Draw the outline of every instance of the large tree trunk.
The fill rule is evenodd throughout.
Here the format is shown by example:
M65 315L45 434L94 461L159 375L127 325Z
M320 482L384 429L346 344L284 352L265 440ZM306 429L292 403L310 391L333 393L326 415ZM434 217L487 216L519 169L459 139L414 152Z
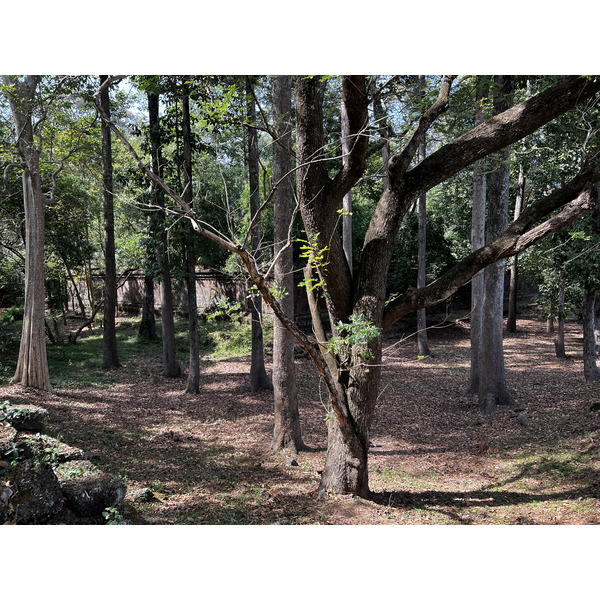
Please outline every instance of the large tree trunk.
M328 441L325 465L319 487L319 492L322 496L326 491L341 494L351 493L366 498L369 494L368 465L368 455L370 443L370 428L378 395L381 367L381 341L379 337L368 346L373 354L368 360L354 351L348 372L338 371L336 376L342 388L347 403L349 418L352 422L349 433L344 434L340 426L339 420L333 417L328 419ZM348 385L351 379L353 385Z
M510 275L510 285L508 309L506 331L514 334L517 330L517 300L518 278L518 256L514 256L512 259ZM515 205L514 219L515 221L519 218L525 198L525 174L522 162L519 166L519 179L518 190Z
M199 339L196 280L196 266L197 258L195 248L195 235L191 223L187 222L186 227L189 240L185 248L185 258L187 267L186 284L187 290L188 308L189 368L186 393L199 394L200 388L200 372ZM182 80L182 121L183 155L184 188L183 199L189 206L193 206L192 171L191 126L189 99L189 93L185 76Z
M105 293L103 327L103 358L104 368L109 369L120 367L117 350L116 331L117 290L114 221L113 174L111 138L111 130L103 120L102 125L102 161L103 183L104 225L105 284ZM103 109L110 117L110 105L109 88L105 87L101 94L100 101ZM107 80L106 75L100 75L100 84Z
M595 277L591 278L586 277L585 290L582 309L583 321L583 350L584 376L586 381L595 381L600 379L600 371L597 365L596 359L598 339L598 324L596 321L598 313L599 297L597 290L597 286L592 287L592 281L596 279ZM600 209L597 205L591 216L591 225L590 232L592 236L597 237L600 233ZM596 197L600 197L600 185L596 185Z
M253 393L262 389L273 390L273 385L266 372L264 360L264 351L262 317L262 297L258 294L252 294L250 299L251 311L252 335L250 386ZM249 77L246 81L247 110L249 125L247 129L248 135L248 159L250 194L250 205L251 219L253 220L260 207L259 169L258 136L255 125L256 119L255 104ZM252 228L251 235L252 252L256 264L260 264L261 225L259 216Z
M293 246L288 242L293 219L293 191L291 175L292 159L291 130L291 76L276 76L273 81L273 119L276 138L273 147L273 180L276 186L273 196L274 214L274 254L277 259L274 269L275 283L279 290L284 290L280 303L286 314L292 316L294 311ZM295 453L305 448L301 435L300 420L297 400L294 355L294 337L276 317L274 321L273 348L274 427L271 449L276 450L288 449Z
M468 388L465 390L465 394L478 394L479 390L481 363L483 303L484 287L484 270L480 270L471 281L470 349L470 379ZM486 182L486 178L484 160L475 162L473 173L473 189L471 239L472 251L476 251L485 245ZM475 126L479 125L485 121L485 116L483 111L482 104L487 95L489 87L485 78L477 77L475 109Z
M162 339L163 359L163 372L166 377L176 378L181 376L181 367L177 358L175 342L172 289L170 266L167 248L167 240L164 210L165 206L163 190L153 182L152 189L152 195L158 209L156 216L156 225L158 241L157 246L157 258L161 272L162 281L160 286L161 300ZM152 170L157 176L162 177L162 163L161 140L159 117L159 95L149 91L147 95L148 100L149 122L151 146L151 160Z
M22 176L25 219L25 239L26 251L25 274L25 303L20 347L16 371L11 383L52 392L47 361L45 331L44 253L45 233L45 200L43 195L40 168L40 149L35 143L32 119L33 104L39 79L37 76L27 76L23 82L16 78L5 76L3 80L6 86L13 85L7 92L12 112L18 148L23 161L23 171Z
M503 317L505 260L500 260L485 269L484 286L482 341L480 380L478 396L480 409L486 414L492 412L496 405L511 405L515 402L506 384L503 348ZM505 149L498 153L499 166L490 175L489 180L486 235L488 242L495 239L505 231L508 225L508 206L510 175L509 151ZM513 89L513 76L495 76L494 109L497 115L509 107Z
M595 307L598 295L596 291L590 291L586 289L583 300L582 308L583 326L583 354L584 376L587 382L600 380L600 371L597 366L596 357L595 328Z

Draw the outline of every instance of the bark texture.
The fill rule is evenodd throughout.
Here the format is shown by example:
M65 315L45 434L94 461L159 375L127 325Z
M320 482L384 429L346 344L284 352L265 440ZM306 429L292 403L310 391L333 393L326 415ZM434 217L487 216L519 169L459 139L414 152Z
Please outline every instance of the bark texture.
M583 353L584 375L586 381L596 381L600 379L600 371L597 366L596 355L595 328L595 307L598 295L596 291L586 290L583 300L582 307L583 329Z
M111 131L103 120L102 125L102 161L103 183L104 231L105 280L103 330L103 358L104 368L109 369L121 367L118 356L116 333L117 288L115 246L114 219L113 173ZM110 104L109 87L105 86L101 94L100 102L105 113L110 117ZM100 75L101 86L109 78L105 75Z
M25 217L25 243L26 247L25 268L25 296L23 322L20 347L16 371L11 383L52 392L47 361L45 331L44 247L45 239L45 200L43 195L40 168L40 150L34 138L34 128L32 118L37 87L39 82L39 76L29 76L20 81L17 77L4 76L3 81L5 85L12 86L7 92L13 118L18 149L23 162L22 182Z
M506 384L503 345L503 317L505 260L500 260L485 268L482 325L482 341L480 375L478 395L480 409L485 413L491 413L496 405L509 405L516 404ZM488 242L498 238L508 227L508 207L510 176L510 155L508 149L497 153L498 166L489 176L487 211L486 234ZM493 78L495 83L494 100L494 111L498 114L508 109L513 91L513 76L497 76Z
M471 280L471 306L470 329L470 382L465 394L478 394L479 390L481 363L482 325L484 285L484 270L477 273ZM479 160L474 164L473 175L472 216L471 229L471 243L472 251L477 251L485 245L486 182L485 164L483 160ZM486 121L482 105L487 95L489 87L487 83L487 78L477 76L475 104L475 127Z
M275 283L279 290L284 290L280 303L283 310L291 317L294 313L293 247L290 242L291 230L293 222L293 191L291 174L292 160L291 127L291 76L276 76L273 81L273 117L275 137L273 148L273 180L275 187L273 195L274 221L274 253L276 260L274 271ZM274 430L271 448L275 450L287 449L295 453L305 447L301 435L300 419L296 391L296 382L294 358L294 337L277 317L274 321L273 347Z

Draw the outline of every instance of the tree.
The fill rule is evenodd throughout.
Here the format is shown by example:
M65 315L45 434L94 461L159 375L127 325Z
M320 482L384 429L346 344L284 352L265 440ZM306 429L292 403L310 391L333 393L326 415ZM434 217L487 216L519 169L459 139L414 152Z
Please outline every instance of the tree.
M114 219L113 174L111 131L107 124L103 120L102 125L102 163L103 185L104 223L105 288L104 297L103 342L103 361L105 369L110 369L120 367L116 338L117 279L116 272ZM102 91L100 98L103 112L110 117L110 102L109 87L102 85L109 80L107 75L100 75L100 87Z
M518 255L512 258L510 274L510 279L509 298L507 320L506 331L514 334L517 330L517 299L518 277ZM514 213L514 220L519 218L525 199L525 174L522 162L519 166L519 174L518 187Z
M256 127L256 111L254 97L250 78L246 77L246 96L248 125L247 129L248 143L248 165L250 192L251 242L254 261L259 265L261 260L261 251L260 247L261 241L259 167L258 133ZM250 384L252 393L262 389L273 390L273 385L266 372L264 360L263 330L262 323L262 299L260 294L251 294L250 298L252 330L252 342Z
M278 76L273 78L273 128L275 137L273 147L273 179L274 183L273 198L274 222L274 284L279 293L282 310L289 315L294 315L294 291L292 229L294 212L293 207L293 192L291 172L292 161L291 116L291 76ZM306 448L302 440L296 388L294 356L294 338L277 317L274 321L273 346L273 370L274 410L275 425L271 447L275 450L289 449L294 453Z
M342 203L342 238L344 250L351 274L353 267L353 247L352 224L352 190L350 189L344 196ZM342 159L343 163L347 163L350 147L348 117L346 110L346 105L342 101L340 114L341 128L341 139Z
M25 303L20 348L16 371L11 383L52 391L47 361L45 335L44 247L45 237L44 223L45 207L40 168L40 156L41 150L33 121L34 104L40 76L27 76L22 79L16 76L4 76L3 81L12 111L17 146L23 163L22 178L25 215L25 239L26 253L25 276Z
M584 277L584 293L582 305L583 335L583 352L584 376L586 381L596 381L600 379L600 371L598 368L596 358L596 333L597 329L596 318L598 299L598 291L600 287L600 279L598 276L598 266L595 261L586 260L587 266L591 262L592 269L587 272ZM591 216L590 237L597 245L600 232L600 208L596 207ZM594 190L597 197L600 193L600 186L595 184Z
M465 394L477 394L479 390L481 363L483 298L484 290L484 271L480 271L473 278L471 282L470 346L471 352L470 382ZM473 183L471 231L471 247L473 252L479 249L485 245L486 180L484 160L480 159L475 164L473 170ZM485 120L483 104L487 96L488 84L486 78L477 76L475 86L475 126L482 124Z
M157 209L155 220L157 235L157 258L161 276L161 310L163 361L163 372L166 377L175 378L181 376L181 367L176 354L170 262L167 250L167 241L164 210L165 206L163 189L152 180L152 200ZM147 94L149 119L149 131L151 147L151 167L154 174L159 178L163 177L160 124L159 119L159 94L149 90Z
M363 245L360 263L352 280L337 227L340 207L344 194L364 176L369 149L367 131L370 99L363 76L347 76L342 79L342 95L347 108L351 149L348 162L330 176L324 156L323 101L327 80L319 77L296 77L297 157L297 194L311 252L311 261L325 291L333 334L325 348L311 342L284 310L245 244L237 243L205 225L183 198L146 167L131 144L113 123L111 127L142 170L178 203L181 213L189 218L198 233L238 256L265 301L306 350L321 375L330 399L328 450L319 493L330 491L368 496L369 428L377 402L382 355L381 333L406 314L442 303L485 266L519 253L556 230L567 225L593 208L592 184L600 179L600 163L589 163L575 177L523 211L520 217L495 239L469 255L424 288L410 288L392 298L386 298L386 278L399 225L417 199L422 194L479 160L512 144L600 91L600 78L567 77L527 101L514 106L447 143L413 167L413 159L429 127L448 109L453 77L444 76L439 82L439 96L421 113L400 151L389 159L389 183L373 212Z
M426 267L427 259L426 255L427 241L427 210L426 206L427 194L423 192L418 199L418 220L419 224L418 233L418 264L417 287L425 287L426 283ZM428 341L426 311L424 308L417 311L417 344L419 356L429 356L431 353ZM419 160L425 160L427 153L427 142L424 136L419 148ZM419 97L424 96L425 80L425 76L419 76Z
M505 260L500 260L485 268L484 279L484 291L482 311L482 341L479 388L478 392L479 406L483 413L491 413L497 404L504 405L511 405L516 403L507 387L504 363L503 342L503 317ZM497 166L491 173L488 180L487 197L486 237L488 243L497 238L506 230L508 223L508 207L510 176L510 155L508 149L502 149L495 157L498 162ZM509 107L513 92L514 84L512 76L494 76L494 111L496 115L504 113Z
M194 236L191 224L187 223L186 234L190 242L185 244L185 260L187 268L186 283L187 289L189 321L188 333L189 341L189 369L186 392L198 395L200 388L200 373L199 340L196 280L196 270L197 256L195 251ZM183 198L189 206L193 206L192 172L192 158L191 123L188 86L186 78L182 78L182 123L184 187Z

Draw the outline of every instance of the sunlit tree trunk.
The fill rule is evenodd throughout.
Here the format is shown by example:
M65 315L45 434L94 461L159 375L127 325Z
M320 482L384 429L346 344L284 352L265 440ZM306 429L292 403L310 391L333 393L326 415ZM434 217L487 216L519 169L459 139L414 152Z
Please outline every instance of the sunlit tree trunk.
M120 367L117 348L116 331L117 290L114 221L113 172L111 137L111 132L106 123L102 122L102 162L103 184L104 226L105 283L105 293L103 327L103 360L104 368L109 369ZM105 112L110 116L110 99L108 86L101 93L100 101ZM106 75L100 75L100 84L107 80Z
M11 383L52 392L48 368L45 334L44 254L45 232L45 200L43 195L40 168L40 150L34 138L34 129L32 121L33 105L40 76L28 76L21 80L16 77L4 76L3 85L12 87L6 89L11 108L19 152L23 161L23 171L22 176L25 217L25 242L26 248L24 313L20 347L16 371Z
M273 79L273 125L276 137L273 146L273 182L277 187L273 195L274 219L274 254L277 259L274 269L275 286L282 291L281 305L287 315L294 316L293 246L289 244L290 232L293 221L293 191L291 174L292 160L291 129L291 76L278 76ZM295 453L305 447L302 440L296 388L294 353L295 339L278 318L274 318L273 350L274 430L271 447L275 450L288 449Z

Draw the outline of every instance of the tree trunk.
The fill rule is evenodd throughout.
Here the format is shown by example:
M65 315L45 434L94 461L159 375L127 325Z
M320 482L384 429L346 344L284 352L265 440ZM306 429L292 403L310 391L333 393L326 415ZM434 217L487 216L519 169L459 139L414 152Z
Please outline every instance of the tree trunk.
M600 380L600 371L597 366L596 357L595 324L595 307L598 295L597 292L586 290L583 300L582 308L583 324L583 354L584 376L587 382Z
M352 493L361 497L369 497L368 470L368 454L370 443L370 429L378 393L381 370L381 338L377 337L367 346L372 354L370 358L366 358L359 349L353 349L351 360L347 371L338 369L336 378L342 389L340 393L344 395L347 402L349 418L352 422L351 434L342 435L339 419L328 418L328 441L325 466L319 488L321 494L327 491L340 494ZM367 310L367 319L376 323L381 320ZM382 307L376 307L377 312L382 311Z
M188 326L189 346L189 370L187 382L186 393L199 394L200 390L200 367L198 318L196 280L196 266L197 258L195 248L195 235L191 223L187 222L186 227L189 240L185 248L185 257L187 268L186 284L187 290L189 327ZM189 93L185 76L182 81L182 121L183 155L184 188L183 199L189 206L193 206L192 171L191 128L189 101Z
M595 343L595 348L596 356L600 358L600 301L597 296L595 310L594 335Z
M144 294L142 310L142 316L140 326L138 332L139 336L146 339L154 339L157 337L156 330L156 324L154 308L155 301L154 288L154 278L150 275L146 273L144 277Z
M15 85L7 92L13 117L18 148L23 162L22 182L25 217L25 239L26 251L25 274L25 297L23 322L20 347L16 371L11 383L52 392L47 361L45 331L44 254L45 232L45 200L43 195L40 168L40 149L36 146L32 121L33 104L39 79L35 76L27 76L23 82L14 77L4 76L3 82L6 86Z
M156 224L158 241L157 246L157 258L161 272L162 281L160 286L161 300L162 339L163 359L163 372L166 377L176 378L181 376L181 367L177 358L175 342L172 290L170 264L167 249L167 240L164 210L165 206L163 190L153 182L152 187L152 196L157 207ZM157 176L162 177L162 163L161 140L159 117L159 95L149 91L147 95L148 101L149 122L151 146L151 158L152 170Z
M427 248L426 237L427 218L426 213L426 193L420 195L418 203L418 265L417 288L424 288L426 285L426 266L427 262L426 249ZM428 341L427 328L426 309L421 309L417 311L417 346L418 356L430 356L431 353ZM419 160L425 160L427 153L427 146L426 141L424 138L419 149ZM425 80L423 76L419 76L420 97L424 95Z
M291 76L276 76L273 81L273 119L276 138L273 147L273 181L277 187L273 193L274 216L274 255L278 258L274 268L275 283L279 290L284 290L280 302L285 313L291 316L294 310L293 246L288 244L293 218L293 191L291 175L292 159L291 132ZM301 435L300 420L297 400L294 355L294 337L276 317L274 323L273 348L274 429L271 447L274 450L288 449L295 453L305 448Z
M510 285L508 309L506 331L514 334L517 330L517 299L518 277L518 256L514 256L512 259L510 275ZM525 193L525 177L523 164L519 164L519 180L518 191L515 204L515 208L514 219L515 221L519 218L523 205Z
M352 229L352 190L350 190L343 196L342 209L342 240L344 251L350 272L352 274L353 266ZM341 105L341 137L342 159L343 164L347 165L351 142L349 138L349 130L348 117L345 104L342 100Z
M273 390L273 385L266 372L264 360L264 351L262 317L262 297L258 294L252 294L250 299L252 326L252 340L250 385L252 393L264 389ZM246 82L247 112L249 125L248 130L248 158L250 193L250 202L251 220L255 217L260 207L259 170L258 139L257 131L254 125L256 121L256 110L250 81L247 77ZM253 227L251 233L252 253L256 264L260 264L260 258L261 226L259 217Z
M555 341L555 353L557 358L566 359L565 346L565 274L564 270L561 270L560 277L558 307L558 327L557 338Z
M481 363L483 303L484 287L484 271L480 270L471 280L470 346L470 383L464 394L478 394L479 390ZM480 160L475 163L473 173L473 192L471 237L472 251L476 251L485 245L486 180L484 161ZM485 116L483 111L482 104L487 95L488 86L484 77L477 77L475 115L475 126L479 125L485 121Z
M485 268L484 285L482 340L480 383L478 395L480 409L488 415L497 405L512 405L516 403L506 385L503 348L503 317L505 260L501 260ZM495 239L505 231L508 225L508 203L510 176L510 152L506 149L498 153L499 166L490 174L488 200L486 233L488 242ZM494 81L497 87L494 93L494 109L497 115L507 109L513 88L513 76L495 76Z
M103 361L105 369L117 368L121 366L118 357L116 337L117 282L116 275L114 220L113 173L111 138L111 130L103 120L102 125L102 160L103 182L104 228L105 282L105 293L103 327ZM102 91L100 100L103 109L110 117L110 100L108 86ZM100 75L100 84L107 80L107 75Z

